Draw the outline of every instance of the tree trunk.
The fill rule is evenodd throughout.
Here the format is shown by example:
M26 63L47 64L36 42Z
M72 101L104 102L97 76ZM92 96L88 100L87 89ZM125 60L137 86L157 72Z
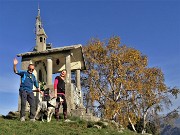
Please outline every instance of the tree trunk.
M144 113L143 120L143 127L142 134L145 134L147 132L145 131L146 125L146 118L148 111L148 110Z
M129 116L128 118L130 123L135 133L136 132L137 132L134 125L131 120Z

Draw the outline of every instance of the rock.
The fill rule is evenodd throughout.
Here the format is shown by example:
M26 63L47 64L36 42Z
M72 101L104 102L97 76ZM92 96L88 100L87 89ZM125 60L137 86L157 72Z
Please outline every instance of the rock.
M19 118L19 112L15 112L11 111L4 117L7 119L15 119Z
M99 129L103 128L102 127L98 125L94 125L93 127Z
M108 126L108 122L101 122L106 126Z
M63 122L74 122L72 121L68 119L67 119Z
M120 130L117 132L122 133L123 133L123 130Z

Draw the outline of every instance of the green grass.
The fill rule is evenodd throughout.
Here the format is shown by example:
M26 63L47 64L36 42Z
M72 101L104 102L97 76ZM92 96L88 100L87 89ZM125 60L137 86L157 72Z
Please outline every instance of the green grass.
M98 129L91 126L92 122L88 122L77 118L72 118L70 119L74 121L72 122L65 122L62 120L58 121L58 122L53 118L51 122L47 123L48 122L35 121L37 122L31 122L28 120L24 121L26 122L21 122L20 123L19 118L10 119L6 119L2 117L0 117L0 135L138 135L128 130L123 130L123 133L117 132L119 131L111 126L102 126L102 129ZM100 126L100 122L95 124L99 124Z

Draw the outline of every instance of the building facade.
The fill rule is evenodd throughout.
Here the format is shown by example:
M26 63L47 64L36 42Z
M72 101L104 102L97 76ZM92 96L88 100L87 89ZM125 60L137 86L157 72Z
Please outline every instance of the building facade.
M35 65L35 69L34 72L33 72L39 82L45 82L46 84L45 88L50 88L51 95L55 95L52 93L54 92L53 85L53 74L58 73L65 69L67 70L67 74L65 82L66 82L66 94L65 92L68 108L68 113L71 113L70 112L78 107L83 107L83 100L81 91L80 74L81 70L85 70L85 64L83 55L82 46L81 44L67 46L55 48L52 48L52 44L47 44L46 42L47 38L48 38L42 25L42 23L40 15L40 9L38 9L38 14L36 18L35 30L36 41L36 45L33 50L34 51L22 53L17 55L18 57L22 57L21 63L22 65L21 66L22 70L27 70L28 65L32 63ZM38 104L42 99L41 95L37 92L33 92L36 98L36 104ZM71 83L71 72L75 72L76 74L76 83L74 84ZM19 99L18 106L18 111L20 108L20 97ZM27 104L27 106L27 111L29 108Z

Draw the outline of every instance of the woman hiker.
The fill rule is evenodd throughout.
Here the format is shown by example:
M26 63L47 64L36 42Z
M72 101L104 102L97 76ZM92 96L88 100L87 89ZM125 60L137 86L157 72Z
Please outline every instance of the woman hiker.
M66 75L66 71L64 68L64 71L63 69L58 77L57 75L54 81L54 95L57 99L56 98L56 103L55 114L57 122L59 119L59 113L60 103L61 105L60 96L63 100L62 104L63 106L63 110L64 120L68 119L67 118L67 104L65 96L65 81Z

